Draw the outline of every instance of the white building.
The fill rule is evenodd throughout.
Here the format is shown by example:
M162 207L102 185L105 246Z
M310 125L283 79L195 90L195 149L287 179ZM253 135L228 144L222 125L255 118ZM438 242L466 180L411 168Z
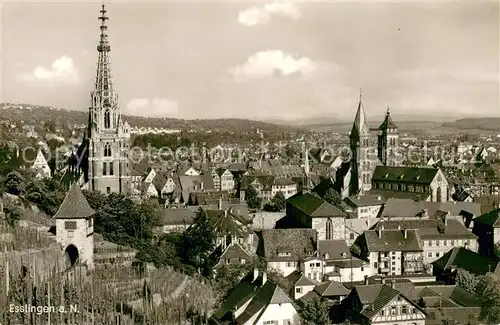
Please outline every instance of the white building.
M35 161L32 166L32 168L36 173L36 177L39 178L50 178L51 176L51 170L45 157L41 149L39 149Z
M65 198L58 211L54 216L56 227L56 239L65 251L69 259L72 266L77 265L86 266L89 271L94 268L94 261L93 257L94 249L93 233L94 235L93 220L93 216L95 212L90 206L78 185L74 184L70 189Z

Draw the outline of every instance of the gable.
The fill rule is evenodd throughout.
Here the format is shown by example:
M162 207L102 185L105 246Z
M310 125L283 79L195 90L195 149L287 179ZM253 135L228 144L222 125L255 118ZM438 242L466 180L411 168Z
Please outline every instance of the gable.
M400 294L399 294L388 302L372 317L372 321L381 321L387 319L387 316L400 317L407 316L414 320L417 319L425 319L426 316L424 312L421 310L407 298Z

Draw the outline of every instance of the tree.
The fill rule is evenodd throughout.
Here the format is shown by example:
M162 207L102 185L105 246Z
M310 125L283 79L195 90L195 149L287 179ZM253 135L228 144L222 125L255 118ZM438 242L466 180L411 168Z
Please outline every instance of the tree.
M211 261L210 257L214 251L215 248L216 234L214 227L208 218L205 211L200 207L197 212L192 225L182 234L180 242L179 253L184 262L202 270L204 274L211 273L211 267L213 267L210 262Z
M350 248L350 252L353 256L358 257L362 256L361 255L361 249L358 244L353 244Z
M323 198L326 201L338 208L342 210L343 210L342 203L342 199L339 193L332 188L328 188Z
M489 324L496 324L500 323L500 279L494 276L490 276L489 281L482 295L480 296L481 308L480 316L482 320L487 322Z
M319 297L314 297L312 301L305 305L301 312L302 324L305 325L327 325L331 324L329 317L329 308L327 304Z
M456 283L463 288L469 292L473 294L475 294L475 292L477 284L477 280L476 276L467 271L463 269L458 269L457 272L456 279Z
M252 209L260 209L262 205L262 200L258 195L257 191L256 190L253 186L249 186L246 191L245 195L245 199L249 208Z
M4 208L5 218L8 224L13 228L15 227L21 218L23 214L23 210L17 199L11 198L7 200L6 199L4 206Z
M276 212L283 211L285 208L286 200L284 194L280 191L275 194L276 195L272 198L271 202L265 204L263 208L266 211L272 212Z
M500 258L500 242L498 242L494 244L494 254L499 260Z

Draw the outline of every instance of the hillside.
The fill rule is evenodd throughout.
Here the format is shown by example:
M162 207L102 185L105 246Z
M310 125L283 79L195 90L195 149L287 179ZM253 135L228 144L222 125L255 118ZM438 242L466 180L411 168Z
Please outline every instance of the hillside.
M500 117L485 117L483 118L467 118L459 119L453 122L442 123L442 127L449 127L454 128L458 130L469 130L473 129L478 130L489 131L500 132Z
M201 130L224 131L235 132L239 133L254 132L259 129L266 133L272 134L284 132L295 132L298 128L291 126L278 125L266 122L232 118L233 119L203 119L189 120L169 118L156 118L133 116L125 116L126 121L133 127L145 127L186 130ZM88 120L87 112L63 109L58 109L50 107L24 104L12 104L0 103L1 112L0 116L0 120L9 120L15 122L24 121L25 124L31 124L35 125L45 121L53 121L59 125L87 124Z
M440 128L441 122L425 121L399 121L395 123L398 125L400 131L405 132L428 132L435 129ZM327 131L339 133L346 133L351 131L352 125L352 121L347 123L336 123L326 124L328 123L306 125L300 126L303 128L310 129L316 131L325 132ZM374 123L370 123L369 127L374 128L379 127Z

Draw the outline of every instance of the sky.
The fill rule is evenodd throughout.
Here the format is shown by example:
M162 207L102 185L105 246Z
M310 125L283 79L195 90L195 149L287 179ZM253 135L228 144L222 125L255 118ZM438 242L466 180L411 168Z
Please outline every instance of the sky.
M112 73L121 108L125 114L177 118L225 118L236 117L256 119L304 120L322 118L342 121L353 120L361 88L366 114L381 116L389 106L394 116L419 115L430 119L434 116L500 116L500 67L499 2L389 1L361 1L254 2L226 1L127 2L110 0L106 2L108 12L108 33L111 46ZM96 71L100 2L70 1L59 2L8 0L1 5L1 73L0 102L30 103L79 110L88 109Z

